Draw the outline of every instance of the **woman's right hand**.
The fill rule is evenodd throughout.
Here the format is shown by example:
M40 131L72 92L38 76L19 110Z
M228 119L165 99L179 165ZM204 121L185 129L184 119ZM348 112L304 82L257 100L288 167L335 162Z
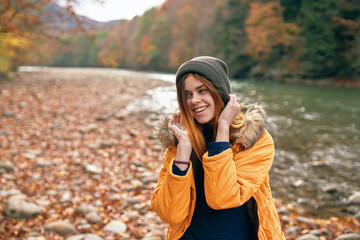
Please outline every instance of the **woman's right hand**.
M173 133L177 139L179 143L181 142L185 143L189 143L191 146L191 143L187 132L185 127L182 122L181 118L180 113L176 114L173 114L173 115L168 124L168 127Z
M173 132L178 141L176 159L178 161L185 162L189 162L190 160L190 156L192 151L192 147L191 142L185 127L184 126L181 119L180 113L176 114L173 114L173 116L170 120L168 124L168 128ZM189 166L182 164L175 164L182 170L183 170L187 168Z

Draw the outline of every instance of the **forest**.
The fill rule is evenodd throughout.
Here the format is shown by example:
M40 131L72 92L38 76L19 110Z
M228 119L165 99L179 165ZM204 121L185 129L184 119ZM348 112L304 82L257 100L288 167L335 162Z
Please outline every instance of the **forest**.
M303 81L307 79L318 81L325 79L334 79L338 81L360 81L360 2L356 0L326 0L322 1L302 0L191 0L167 0L161 7L149 9L141 16L135 17L131 20L123 20L105 27L89 28L83 27L82 21L77 17L69 3L68 11L73 18L77 20L79 26L78 30L60 30L56 24L48 24L43 15L51 18L51 12L44 11L44 7L52 1L48 0L29 1L23 0L12 1L6 0L0 4L0 72L4 73L15 70L20 65L33 65L79 67L103 67L122 68L149 71L174 72L182 62L198 55L212 55L223 59L228 63L231 77L241 78Z

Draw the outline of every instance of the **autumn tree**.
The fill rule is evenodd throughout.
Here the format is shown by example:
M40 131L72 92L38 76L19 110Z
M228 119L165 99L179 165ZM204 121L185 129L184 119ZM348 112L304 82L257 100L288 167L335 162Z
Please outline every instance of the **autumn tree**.
M21 57L26 50L31 46L31 41L40 30L38 28L41 22L38 14L42 6L50 1L49 0L37 1L15 0L3 0L0 5L0 73L5 73L16 69L17 65L21 63Z
M5 73L16 70L17 66L23 62L27 53L34 45L38 41L47 41L43 36L47 36L45 29L43 28L42 15L44 6L52 2L50 0L2 0L0 4L0 73ZM77 0L66 0L66 8L68 13L76 18L73 7ZM102 0L97 0L98 2L102 2Z
M294 24L284 22L277 9L280 7L277 2L270 2L266 3L251 3L250 8L249 15L245 22L246 26L246 32L249 40L247 44L246 51L256 59L262 61L268 60L275 47L280 46L284 48L290 48L298 31L298 27Z

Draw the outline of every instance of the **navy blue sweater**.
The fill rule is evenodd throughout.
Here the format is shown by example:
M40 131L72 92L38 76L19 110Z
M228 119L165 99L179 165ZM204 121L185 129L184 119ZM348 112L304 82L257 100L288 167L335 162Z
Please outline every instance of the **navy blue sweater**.
M204 190L204 171L201 163L200 168L196 169L196 173L194 173L196 190L196 199L195 210L190 225L184 234L180 239L183 240L202 240L206 239L211 240L248 240L250 225L250 220L245 205L229 209L215 210L209 207L206 202ZM231 147L229 142L208 142L207 144L209 156L214 156ZM187 170L182 171L174 164L172 169L174 174L182 176L186 174Z

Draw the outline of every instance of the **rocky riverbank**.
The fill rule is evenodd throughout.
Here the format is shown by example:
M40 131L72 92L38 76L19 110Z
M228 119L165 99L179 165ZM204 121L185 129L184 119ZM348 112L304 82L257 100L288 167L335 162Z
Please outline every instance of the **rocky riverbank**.
M154 137L154 124L163 117L161 113L151 112L127 112L126 106L146 95L146 90L171 84L163 81L137 76L123 76L101 71L44 71L34 72L19 72L7 80L0 80L0 229L0 239L24 239L28 240L57 239L75 240L80 239L94 240L101 239L164 239L167 225L161 221L151 209L150 198L155 186L162 163L162 150ZM360 194L353 194L353 216L341 218L317 219L313 216L306 216L294 206L285 204L280 200L276 201L282 224L283 230L288 239L360 239L359 230Z

